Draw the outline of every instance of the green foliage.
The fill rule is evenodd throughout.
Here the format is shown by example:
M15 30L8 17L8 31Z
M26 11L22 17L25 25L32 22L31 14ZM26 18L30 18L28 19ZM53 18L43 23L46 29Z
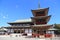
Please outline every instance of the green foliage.
M53 28L59 29L56 31L60 33L60 24L53 24L56 26Z

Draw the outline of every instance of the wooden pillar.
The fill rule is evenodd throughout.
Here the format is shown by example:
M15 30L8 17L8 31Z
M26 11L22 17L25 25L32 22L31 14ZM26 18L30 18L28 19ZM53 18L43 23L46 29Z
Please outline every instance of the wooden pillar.
M25 32L25 27L24 29L24 34Z
M29 34L29 30L28 28L28 32Z
M11 33L11 28L10 30L9 28L10 32L8 33Z
M18 29L17 28L16 33L18 33Z

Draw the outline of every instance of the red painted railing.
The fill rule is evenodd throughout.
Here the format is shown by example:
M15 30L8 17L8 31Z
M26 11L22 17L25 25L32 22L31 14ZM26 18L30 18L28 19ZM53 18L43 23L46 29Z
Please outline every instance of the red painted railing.
M39 37L41 35L37 34L32 34L32 37Z
M44 36L47 38L52 37L52 34L45 34Z
M32 36L33 37L38 37L38 38L43 35L33 33ZM49 38L52 37L52 34L45 34L44 36L45 38Z

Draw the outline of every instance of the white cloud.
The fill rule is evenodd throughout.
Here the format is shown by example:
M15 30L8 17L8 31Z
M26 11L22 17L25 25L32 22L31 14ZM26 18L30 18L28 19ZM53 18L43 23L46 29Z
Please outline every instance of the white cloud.
M8 19L8 14L6 14L2 12L0 12L0 18L4 19Z
M5 19L8 18L8 15L5 15L1 14L1 16L0 14L1 18Z
M18 5L16 5L16 8L18 8Z
M2 17L5 19L8 17L4 16Z

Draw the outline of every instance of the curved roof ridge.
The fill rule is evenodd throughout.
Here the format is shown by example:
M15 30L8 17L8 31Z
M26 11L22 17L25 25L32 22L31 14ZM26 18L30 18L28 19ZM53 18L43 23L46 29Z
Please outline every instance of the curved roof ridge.
M31 22L31 19L22 19L14 21L15 22Z

